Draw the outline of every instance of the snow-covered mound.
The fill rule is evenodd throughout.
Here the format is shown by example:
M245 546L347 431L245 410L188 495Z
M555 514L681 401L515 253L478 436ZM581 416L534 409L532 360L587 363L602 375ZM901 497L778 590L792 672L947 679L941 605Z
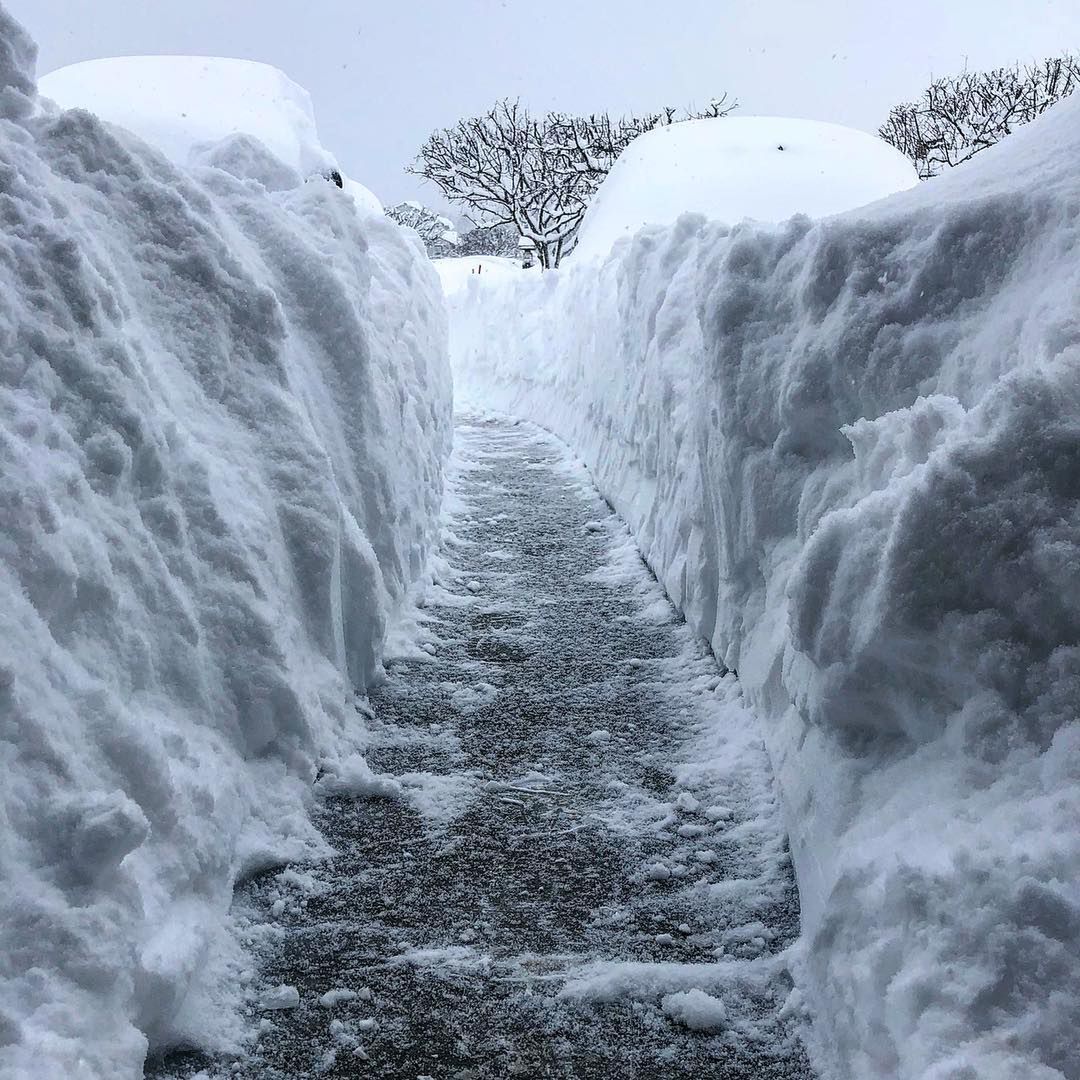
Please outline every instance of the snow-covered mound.
M376 676L386 621L424 565L440 503L442 466L451 433L442 290L430 265L388 220L358 217L348 196L331 183L311 183L274 195L219 168L184 172L133 136L84 112L33 111L33 45L0 9L0 136L4 226L0 239L0 1005L0 1074L7 1080L135 1080L149 1043L184 1038L220 1044L230 1037L229 981L238 988L235 951L222 929L236 876L321 844L306 815L318 761L347 759L358 739L354 693ZM224 147L223 160L267 163L270 152L252 143Z
M798 213L820 218L863 205L919 183L913 163L882 139L832 123L769 117L730 117L719 120L693 120L657 128L633 141L617 161L586 212L574 256L577 261L607 255L616 240L633 235L645 224L670 225L684 212L693 211L732 225L747 219L768 223L784 221Z
M1066 101L963 168L875 205L815 224L803 216L776 227L723 225L691 213L669 227L646 228L601 264L585 262L536 279L523 275L451 298L458 396L537 419L572 443L631 526L648 561L691 622L740 678L747 700L762 714L785 803L803 899L805 944L795 971L815 1016L816 1055L825 1075L847 1078L1075 1078L1080 1060L1080 295L1080 97Z
M159 55L105 58L82 62L55 71L40 78L39 93L65 108L83 108L140 136L180 166L203 162L208 149L228 140L233 157L253 140L269 150L279 165L268 181L261 171L247 174L274 191L295 185L308 176L338 168L334 158L320 143L310 94L275 67L252 61L220 57ZM358 182L346 177L345 186L363 212L382 213L382 205L373 193Z
M383 205L378 198L372 191L362 184L348 176L343 176L344 190L351 196L359 210L368 214L383 214Z
M289 166L303 175L334 164L319 142L313 109L308 93L275 67L247 60L194 56L128 56L90 60L66 67L41 77L38 92L65 108L83 108L127 128L163 151L173 161L184 165L194 145L217 142L233 133L254 136Z

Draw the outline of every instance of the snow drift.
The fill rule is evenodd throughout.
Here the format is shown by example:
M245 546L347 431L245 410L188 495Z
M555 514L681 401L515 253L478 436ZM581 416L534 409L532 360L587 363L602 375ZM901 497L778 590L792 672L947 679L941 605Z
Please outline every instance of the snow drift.
M785 800L805 913L800 979L815 1016L814 1054L825 1075L840 1077L1080 1077L1080 546L1080 98L1068 101L965 167L873 206L816 223L799 216L779 226L727 225L693 215L641 231L600 265L584 263L536 278L473 280L452 301L451 337L459 397L536 419L572 443L635 533L645 557L692 624L739 675L747 697L766 720L769 745Z
M222 928L236 876L320 846L305 811L319 758L346 759L356 743L354 693L376 676L386 620L424 565L440 501L442 468L450 437L444 310L437 277L418 248L382 216L362 217L338 187L320 180L268 193L289 165L242 132L206 150L214 165L183 172L134 136L84 113L34 105L33 44L0 10L0 521L0 1039L0 1074L7 1078L138 1077L148 1043L191 1037L219 1044L231 1034L222 981L234 957Z
M648 225L672 225L680 214L691 211L732 224L748 219L769 223L783 221L800 212L817 218L859 206L918 184L916 169L906 157L879 138L831 123L772 117L729 117L722 120L700 119L659 127L634 140L616 162L587 211L574 252L575 261L608 255L614 243Z

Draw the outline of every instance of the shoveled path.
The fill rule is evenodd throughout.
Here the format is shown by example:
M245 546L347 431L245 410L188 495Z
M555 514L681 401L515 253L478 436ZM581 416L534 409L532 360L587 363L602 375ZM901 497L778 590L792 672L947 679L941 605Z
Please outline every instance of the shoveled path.
M443 566L421 612L420 646L388 664L388 680L370 699L365 756L373 771L398 780L323 800L319 825L339 855L326 863L266 875L247 885L236 903L251 920L259 968L253 990L288 983L300 991L297 1009L252 1013L264 1029L246 1060L227 1062L176 1054L147 1072L155 1077L257 1077L506 1078L802 1078L810 1075L799 1037L802 1014L782 954L798 931L798 902L760 735L740 703L737 678L721 671L671 610L616 519L560 444L530 425L483 419L460 424ZM318 999L335 988L356 993L328 1004Z

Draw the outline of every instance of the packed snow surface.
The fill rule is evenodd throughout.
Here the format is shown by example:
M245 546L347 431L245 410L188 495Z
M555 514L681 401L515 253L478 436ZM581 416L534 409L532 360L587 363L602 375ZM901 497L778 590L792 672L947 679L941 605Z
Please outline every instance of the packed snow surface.
M688 121L659 127L634 140L615 164L587 210L574 253L575 260L605 256L619 239L631 236L646 224L671 225L682 212L694 211L732 226L746 219L770 223L783 221L800 212L818 218L850 209L916 185L918 176L910 160L878 137L831 123L771 117L729 117Z
M249 137L232 136L207 149L218 167L182 171L142 141L83 112L34 104L34 46L0 9L0 518L0 1071L5 1080L116 1080L140 1076L146 1046L190 1038L224 1047L233 1033L227 992L243 966L223 929L234 880L256 868L323 847L307 815L317 763L349 762L359 725L352 698L378 674L386 621L425 564L441 496L442 463L448 449L450 398L442 292L430 265L388 220L358 217L348 196L331 183L300 183L270 194L248 172L283 175L292 165ZM305 106L281 86L282 137ZM184 76L185 66L167 63L160 82L142 60L149 90Z
M641 231L604 261L471 287L452 298L452 340L459 396L539 420L574 445L625 520L667 591L738 679L759 714L786 802L805 920L804 990L815 1015L815 1057L827 1076L1077 1078L1080 1059L1080 507L1080 98L1068 100L959 170L866 208L815 223L803 215L776 226L714 222L694 213Z
M452 295L469 286L470 279L479 279L477 284L493 280L516 276L524 272L519 261L514 259L496 256L464 256L441 258L432 260L447 295Z

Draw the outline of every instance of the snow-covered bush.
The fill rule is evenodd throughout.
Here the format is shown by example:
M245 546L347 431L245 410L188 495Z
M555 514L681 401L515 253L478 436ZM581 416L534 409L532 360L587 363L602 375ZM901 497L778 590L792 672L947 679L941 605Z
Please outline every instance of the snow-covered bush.
M1016 65L984 72L967 72L935 79L916 101L895 106L879 130L880 136L911 159L923 180L962 163L1006 137L1073 92L1080 83L1080 57L1068 54L1031 65Z
M477 226L461 233L456 253L460 256L494 256L515 259L520 259L519 236L515 227L508 225L496 225L487 227Z
M413 229L420 237L430 258L443 258L456 254L460 238L449 219L415 201L407 201L386 209L386 216L401 226Z
M220 1043L231 1035L226 982L234 956L222 927L236 876L321 845L305 811L319 758L348 758L357 735L353 694L377 674L385 620L423 568L440 499L450 406L443 303L436 274L412 243L380 215L360 215L349 196L330 183L291 184L289 166L249 139L207 149L207 165L186 173L132 135L81 111L62 112L34 103L33 45L4 12L0 15L0 641L0 1076L40 1080L137 1078L148 1043L186 1037Z
M673 599L741 681L747 698L762 714L788 817L803 904L805 942L796 969L814 1013L815 1053L827 1076L1076 1078L1080 1049L1080 552L1080 100L1069 100L955 172L858 211L815 223L801 216L778 226L722 224L692 214L619 243L609 258L544 275L469 280L452 300L451 339L459 396L533 418L557 431L581 453Z

